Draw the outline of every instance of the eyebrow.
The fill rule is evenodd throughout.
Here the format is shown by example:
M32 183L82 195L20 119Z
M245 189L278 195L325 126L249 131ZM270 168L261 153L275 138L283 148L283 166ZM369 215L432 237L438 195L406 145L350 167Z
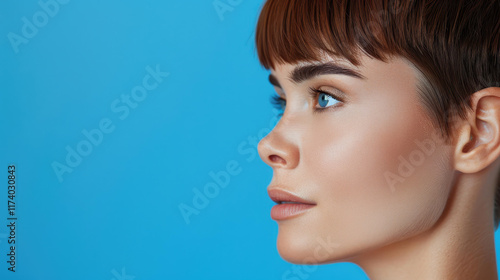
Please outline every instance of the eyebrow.
M296 83L300 83L306 80L316 77L316 76L332 74L337 75L344 75L360 79L367 79L358 72L352 69L330 62L326 63L309 65L301 66L296 67L292 72L289 78L292 82ZM276 78L273 74L269 74L269 82L273 85L281 88L281 86Z

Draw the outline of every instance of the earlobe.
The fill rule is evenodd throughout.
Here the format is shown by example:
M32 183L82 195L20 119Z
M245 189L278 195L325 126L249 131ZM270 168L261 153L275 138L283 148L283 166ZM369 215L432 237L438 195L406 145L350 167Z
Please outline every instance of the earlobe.
M480 171L494 162L500 155L500 88L495 87L484 89L475 93L471 98L472 109L469 113L467 118L464 122L459 131L455 155L455 168L464 173L475 173Z

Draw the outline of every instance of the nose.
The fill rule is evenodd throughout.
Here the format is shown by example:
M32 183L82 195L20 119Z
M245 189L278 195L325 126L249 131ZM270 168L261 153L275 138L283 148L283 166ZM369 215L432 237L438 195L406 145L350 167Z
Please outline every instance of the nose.
M279 168L293 169L299 164L299 149L295 139L297 139L290 130L291 128L286 125L282 118L270 133L260 140L257 147L260 158L268 165L274 168Z

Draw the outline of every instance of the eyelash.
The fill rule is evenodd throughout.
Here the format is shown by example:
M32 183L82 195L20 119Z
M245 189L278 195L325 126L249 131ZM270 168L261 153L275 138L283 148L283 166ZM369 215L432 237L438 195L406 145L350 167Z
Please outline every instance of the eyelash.
M333 94L317 89L318 88L309 87L309 91L308 93L311 98L316 101L319 95L323 94L327 95L340 102L344 102L345 101L341 98ZM278 110L284 110L283 102L286 106L286 100L280 96L274 93L271 97L271 102L274 107ZM333 109L337 107L338 107L338 105L334 105L326 108L314 108L314 113L319 113L324 112L329 109ZM284 115L282 111L279 115L280 116Z
M275 108L280 111L282 112L277 115L280 117L283 115L284 106L283 105L284 102L286 105L286 100L281 97L275 93L273 93L271 97L271 103L273 106Z

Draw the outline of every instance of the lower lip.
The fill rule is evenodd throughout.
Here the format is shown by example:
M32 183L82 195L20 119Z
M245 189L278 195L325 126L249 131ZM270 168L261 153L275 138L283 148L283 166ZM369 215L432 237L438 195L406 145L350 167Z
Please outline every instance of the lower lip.
M274 220L282 220L294 217L302 213L315 206L315 205L310 204L290 203L286 203L284 204L278 204L272 207L271 212L271 218Z

